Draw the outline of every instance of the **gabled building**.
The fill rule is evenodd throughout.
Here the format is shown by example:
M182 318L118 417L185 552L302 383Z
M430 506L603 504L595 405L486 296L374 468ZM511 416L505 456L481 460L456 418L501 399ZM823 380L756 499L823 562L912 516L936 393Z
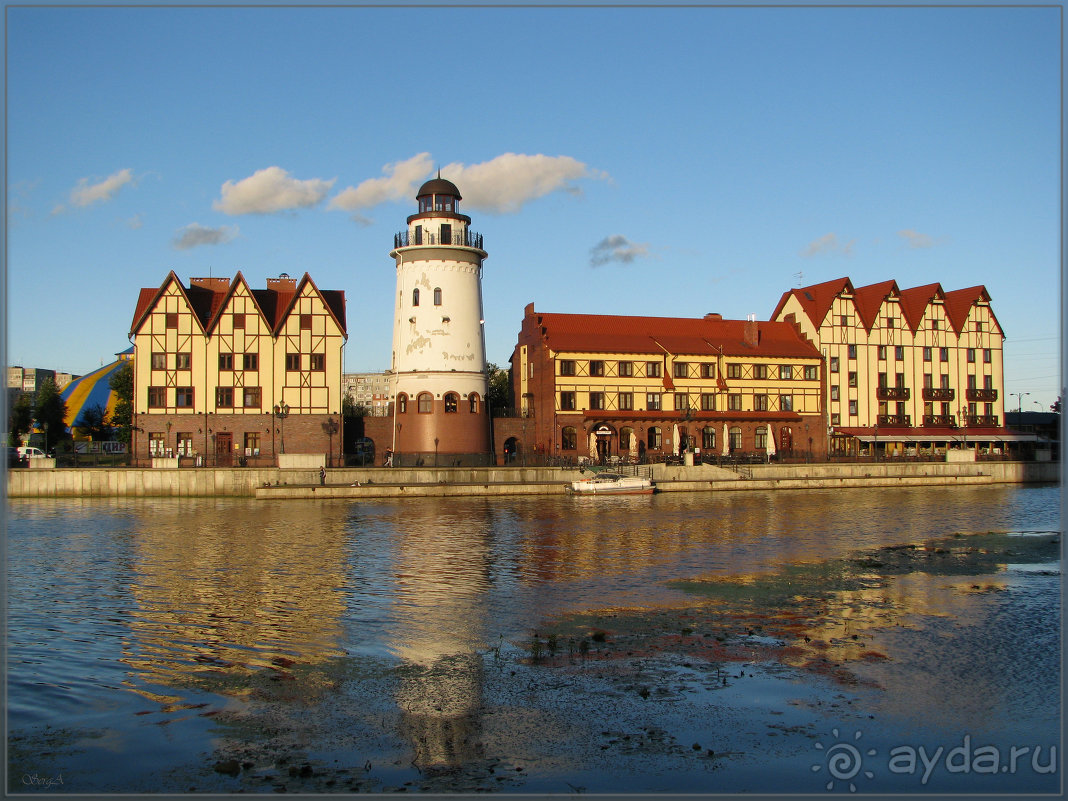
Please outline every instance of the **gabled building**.
M268 280L266 289L252 289L240 272L233 278L191 278L187 288L172 271L158 288L141 289L129 335L134 344L134 456L141 461L151 456L178 456L224 467L247 462L274 463L278 452L332 454L338 449L342 400L342 354L346 336L344 292L318 289L307 273L298 281L286 275Z
M965 445L995 452L1016 438L1004 426L1003 331L995 315L988 292L981 286L945 292L937 282L903 290L892 280L855 288L847 277L785 292L772 316L772 320L796 323L822 354L827 364L827 395L825 400L832 437L832 453L874 452L901 454L938 451Z
M713 313L702 318L673 318L541 313L528 304L511 364L514 403L525 424L521 434L502 444L507 454L530 450L548 455L599 460L615 457L661 459L686 447L717 455L824 454L826 426L821 415L824 378L819 350L792 323L727 320Z

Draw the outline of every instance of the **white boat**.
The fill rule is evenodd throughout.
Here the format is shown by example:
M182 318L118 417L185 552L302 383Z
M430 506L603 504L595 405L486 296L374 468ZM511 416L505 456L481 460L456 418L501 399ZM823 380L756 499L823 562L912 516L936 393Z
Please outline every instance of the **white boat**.
M651 494L656 491L654 483L651 479L638 476L625 476L618 473L606 472L599 472L589 478L571 482L569 486L571 492L585 494Z

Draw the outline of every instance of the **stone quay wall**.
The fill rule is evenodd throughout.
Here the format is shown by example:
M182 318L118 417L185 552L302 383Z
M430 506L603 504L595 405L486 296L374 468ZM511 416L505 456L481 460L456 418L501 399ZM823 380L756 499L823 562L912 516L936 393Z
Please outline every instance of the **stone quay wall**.
M8 470L7 493L10 498L95 497L215 497L224 496L273 498L378 497L406 497L436 495L478 495L557 494L565 492L567 483L581 477L579 469L520 467L472 468L328 468L325 486L320 485L319 470L314 468L73 468ZM661 492L686 491L804 489L1017 483L1053 483L1061 481L1059 462L987 462L961 463L918 462L914 463L847 463L795 465L752 465L733 470L708 465L686 466L652 465L652 476Z

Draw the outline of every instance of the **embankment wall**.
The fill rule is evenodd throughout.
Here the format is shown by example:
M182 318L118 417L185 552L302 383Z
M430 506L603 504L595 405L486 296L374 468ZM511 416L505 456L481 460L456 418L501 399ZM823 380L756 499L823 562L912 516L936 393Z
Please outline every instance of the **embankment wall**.
M348 497L432 494L467 495L552 494L563 492L566 483L581 476L577 469L518 467L489 468L349 468L328 470L326 486L338 490L313 496L307 489L319 486L318 469L241 468L227 469L201 468L164 469L112 468L9 470L7 477L7 493L10 498L79 497L168 497L254 496L268 484L275 488L269 497L318 497L343 495ZM653 465L653 476L660 491L756 490L934 485L1060 482L1059 462L984 462L957 464L919 463L772 465L756 465L736 471L701 464L693 467Z

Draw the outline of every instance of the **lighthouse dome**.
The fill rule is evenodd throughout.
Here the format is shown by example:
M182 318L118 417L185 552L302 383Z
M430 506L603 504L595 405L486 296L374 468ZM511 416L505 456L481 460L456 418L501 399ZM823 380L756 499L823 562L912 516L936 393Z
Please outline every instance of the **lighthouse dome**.
M424 183L417 192L417 198L421 197L434 195L445 196L451 196L458 200L462 199L458 188L451 182L439 176Z

